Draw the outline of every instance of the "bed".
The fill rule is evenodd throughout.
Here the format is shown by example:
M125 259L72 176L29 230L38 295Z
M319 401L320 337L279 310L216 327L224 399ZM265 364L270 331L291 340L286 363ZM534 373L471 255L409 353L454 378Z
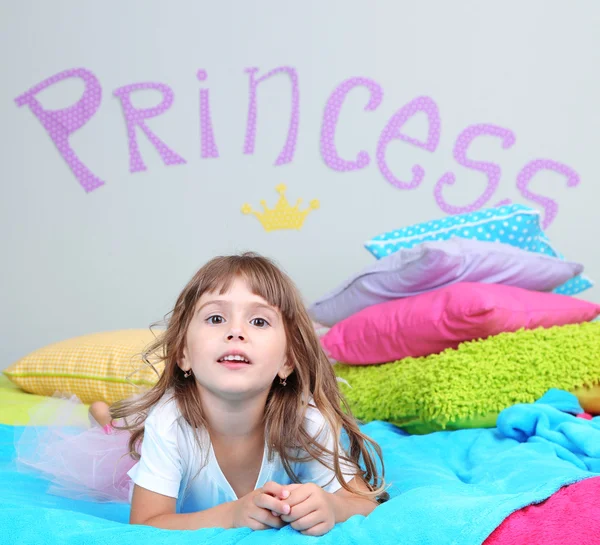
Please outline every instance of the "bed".
M389 543L420 544L427 543L495 545L513 543L541 544L564 543L596 543L600 534L600 508L593 499L600 494L600 418L579 418L560 410L560 391L551 402L515 405L501 413L496 428L462 430L413 436L386 422L376 421L363 425L362 429L382 445L391 500L377 507L368 517L355 516L320 538L321 543ZM128 524L129 505L68 499L48 494L45 479L16 472L14 442L28 422L29 412L45 398L23 392L2 376L0 380L0 485L3 495L0 522L2 543L89 544L157 542L162 543L308 543L316 539L303 536L290 528L255 532L245 529L204 529L196 531L169 531Z

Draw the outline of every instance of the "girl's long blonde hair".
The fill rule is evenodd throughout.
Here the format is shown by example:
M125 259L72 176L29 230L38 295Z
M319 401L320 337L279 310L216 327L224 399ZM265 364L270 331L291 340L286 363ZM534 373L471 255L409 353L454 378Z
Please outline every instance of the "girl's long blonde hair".
M366 484L370 492L363 492L366 497L385 499L383 459L379 445L361 432L346 401L340 392L333 368L322 349L313 325L295 285L271 260L254 253L245 253L240 255L216 257L203 266L194 276L179 295L165 331L143 354L144 361L148 364L164 361L164 370L153 388L140 397L117 402L111 408L112 419L124 419L120 429L129 429L132 434L129 443L130 455L139 460L138 448L144 436L144 423L149 411L168 391L172 393L182 416L193 429L207 428L199 391L193 378L186 378L177 363L182 356L187 332L198 300L206 292L226 293L235 277L243 277L252 292L280 310L283 318L287 342L287 356L294 369L283 387L275 377L267 399L264 416L266 440L270 450L278 453L292 482L300 482L290 463L314 458L334 472L344 489L357 492L349 487L342 475L342 465L355 467L356 476ZM306 431L303 424L307 406L307 400L311 399L323 416L333 436L333 451L328 449ZM341 434L344 429L350 445L346 453L339 448ZM378 470L374 453L378 456L381 463L381 474ZM296 449L301 449L307 454L298 457Z

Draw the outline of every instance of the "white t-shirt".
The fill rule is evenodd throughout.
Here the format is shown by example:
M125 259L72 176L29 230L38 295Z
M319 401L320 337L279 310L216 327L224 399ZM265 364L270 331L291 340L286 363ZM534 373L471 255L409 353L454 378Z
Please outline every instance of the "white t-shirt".
M237 500L237 496L221 470L213 450L208 432L204 430L199 431L199 442L195 438L191 427L180 414L175 400L168 393L150 412L145 422L145 431L141 449L141 460L127 473L134 483L148 490L177 499L177 512L193 512L205 510L225 502ZM341 486L334 473L315 459L305 462L291 462L292 467L301 483L313 482L329 492L336 492ZM292 483L284 468L280 456L274 451L272 459L268 460L268 450L266 444L255 490L270 480L284 485ZM320 411L309 404L303 426L311 436L318 435L322 445L332 450L333 438ZM347 483L355 476L350 468L342 466L345 470L343 474Z

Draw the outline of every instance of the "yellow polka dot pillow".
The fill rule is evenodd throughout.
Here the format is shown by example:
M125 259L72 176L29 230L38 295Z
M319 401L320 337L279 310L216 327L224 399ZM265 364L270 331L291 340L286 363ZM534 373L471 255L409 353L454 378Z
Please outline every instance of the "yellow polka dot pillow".
M16 362L3 371L12 382L27 392L43 396L64 395L75 395L86 404L96 401L105 401L109 404L138 393L153 386L158 378L157 373L142 360L142 352L155 340L158 333L140 329L132 329L86 335L55 343L34 351ZM163 370L163 364L153 365L160 374Z

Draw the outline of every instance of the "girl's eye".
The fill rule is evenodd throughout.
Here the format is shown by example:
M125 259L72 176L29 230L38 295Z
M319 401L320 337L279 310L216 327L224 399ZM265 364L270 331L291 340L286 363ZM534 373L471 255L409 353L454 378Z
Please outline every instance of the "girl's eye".
M267 321L265 319L261 318L253 318L255 319L251 320L251 323L257 327L262 328L263 328L269 325Z
M222 316L216 315L212 315L214 316L210 316L207 320L210 324L214 325L218 325L222 323L224 321Z

